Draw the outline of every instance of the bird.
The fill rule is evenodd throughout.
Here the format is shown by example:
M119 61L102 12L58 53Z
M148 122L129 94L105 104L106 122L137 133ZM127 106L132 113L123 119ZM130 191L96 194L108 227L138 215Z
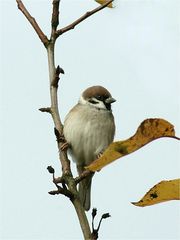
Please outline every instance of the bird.
M109 91L105 88L101 86L91 86L82 92L78 102L69 112L65 118L63 131L65 139L69 147L68 150L73 159L76 163L77 171L79 175L84 171L84 167L88 165L98 158L113 141L115 133L115 124L114 117L112 113L111 104L116 101L111 95ZM78 188L80 201L86 211L90 210L91 200L91 186L92 178L94 174L92 174L81 181Z

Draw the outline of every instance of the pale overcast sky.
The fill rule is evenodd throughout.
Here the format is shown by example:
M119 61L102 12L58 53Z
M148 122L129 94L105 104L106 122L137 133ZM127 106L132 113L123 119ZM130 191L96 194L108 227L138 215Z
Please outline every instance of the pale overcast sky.
M83 22L73 30L65 34L57 41L56 50L56 65L60 65L65 70L65 75L61 77L59 92L59 102L62 120L73 105L77 102L81 92L86 88L93 85L102 85L108 88L117 102L112 106L116 121L116 140L125 139L133 135L140 123L146 118L157 117L166 119L174 125L178 136L180 136L179 125L180 116L179 99L179 25L178 18L180 2L175 0L117 0L115 9L105 9ZM49 106L50 102L49 95L47 57L45 49L30 25L22 14L17 8L15 0L0 0L1 15L1 42L0 46L1 74L1 122L0 201L0 239L27 240L83 239L75 212L69 201L63 196L50 196L47 192L54 189L50 175L46 169L48 165L54 166L58 176L60 171L56 142L53 131L53 125L50 115L38 112L38 108ZM178 178L180 174L180 166L179 162L180 152L178 141L166 138L155 141L136 152L115 162L96 174L93 181L92 192L92 207L97 207L100 218L102 213L109 212L112 217L103 222L98 238L110 240L117 239L140 239L157 240L161 239L176 240L180 238L180 210L178 200L143 208L133 206L131 202L139 200L153 185L162 180ZM94 0L61 0L60 13L60 26L64 26L98 5ZM51 5L51 0L24 0L23 2L48 36L50 31ZM88 212L89 219L92 213Z

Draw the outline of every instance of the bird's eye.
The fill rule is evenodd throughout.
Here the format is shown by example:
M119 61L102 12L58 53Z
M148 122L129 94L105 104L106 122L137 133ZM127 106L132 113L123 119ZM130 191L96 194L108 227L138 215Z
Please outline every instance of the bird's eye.
M97 99L99 100L103 100L103 96L97 95L96 98Z

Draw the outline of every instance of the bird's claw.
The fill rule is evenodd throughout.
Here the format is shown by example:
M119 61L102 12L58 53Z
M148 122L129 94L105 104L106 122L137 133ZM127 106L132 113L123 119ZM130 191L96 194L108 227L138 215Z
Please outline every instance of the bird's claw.
M69 146L68 142L64 142L61 146L60 148L62 152L63 151L67 150Z
M97 154L97 159L101 157L103 154L103 152L101 152Z

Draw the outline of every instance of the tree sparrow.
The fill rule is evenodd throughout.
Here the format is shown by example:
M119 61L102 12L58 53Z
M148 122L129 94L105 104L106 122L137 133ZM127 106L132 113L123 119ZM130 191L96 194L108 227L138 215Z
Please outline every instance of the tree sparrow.
M116 101L111 95L108 90L101 86L93 86L86 89L82 94L77 105L74 106L67 115L65 119L64 126L64 135L67 142L69 146L69 151L76 163L78 172L80 175L83 171L85 166L89 165L93 161L99 157L113 140L115 132L115 126L114 119L111 108L111 103ZM80 182L79 187L79 196L85 210L88 211L90 208L90 201L91 183L93 174Z

